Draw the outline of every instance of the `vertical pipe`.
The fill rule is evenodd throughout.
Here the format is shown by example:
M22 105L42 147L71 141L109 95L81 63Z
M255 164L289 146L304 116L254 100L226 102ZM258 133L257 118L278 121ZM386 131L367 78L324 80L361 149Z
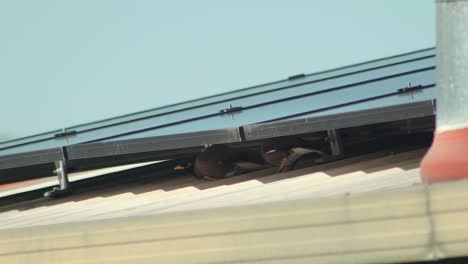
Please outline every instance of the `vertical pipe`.
M437 0L436 4L437 10L437 105L436 130L433 144L421 163L421 178L427 182L434 182L456 180L468 177L468 0Z

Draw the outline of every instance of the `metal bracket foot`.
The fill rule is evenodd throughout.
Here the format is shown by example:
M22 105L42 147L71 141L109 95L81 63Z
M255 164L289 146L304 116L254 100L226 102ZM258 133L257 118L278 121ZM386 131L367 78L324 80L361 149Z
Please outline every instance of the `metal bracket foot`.
M67 166L67 160L68 160L66 151L65 147L62 147L62 160L56 161L55 164L56 170L55 168L54 173L58 176L59 186L55 187L51 190L44 193L45 198L46 197L50 197L55 198L67 195L67 194L71 193L71 190L68 177Z
M66 189L61 189L58 187L54 187L53 189L44 193L44 197L56 198L65 196L71 193L71 189L70 188Z

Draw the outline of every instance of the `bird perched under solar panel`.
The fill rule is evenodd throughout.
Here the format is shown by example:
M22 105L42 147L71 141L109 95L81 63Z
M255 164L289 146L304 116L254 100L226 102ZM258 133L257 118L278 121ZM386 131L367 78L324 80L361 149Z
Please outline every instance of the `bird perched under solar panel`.
M271 138L266 140L262 143L261 150L261 154L263 159L269 164L273 166L278 167L278 172L285 172L293 169L297 161L304 156L312 153L317 155L321 157L325 155L322 151L315 149L311 148L310 143L307 142L298 137L289 136L287 137Z
M204 150L197 155L193 163L182 167L192 173L193 173L196 178L201 178L209 180L214 180L231 177L242 174L262 169L267 167L265 164L249 161L249 154L244 151L239 151L239 150L230 148L226 145L214 145L204 149Z

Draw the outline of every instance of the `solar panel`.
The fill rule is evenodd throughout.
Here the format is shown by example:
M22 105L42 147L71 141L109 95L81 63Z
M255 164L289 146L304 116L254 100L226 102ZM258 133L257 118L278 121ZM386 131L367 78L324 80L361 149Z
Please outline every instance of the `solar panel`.
M347 117L345 124L349 126L358 125L364 122L381 122L433 114L433 101L435 97L435 49L428 49L315 74L294 76L285 80L232 92L114 118L67 128L21 139L0 143L0 170L31 165L49 163L61 158L61 148L65 147L70 160L122 155L126 154L179 149L213 144L239 142L259 138L258 133L263 129L275 127L284 127L284 121L293 122L295 130L276 129L274 133L263 134L271 137L312 130L307 128L313 122L323 121L319 127L324 130L332 128L328 121L338 116ZM373 118L359 118L365 113ZM393 111L391 116L384 113L389 110ZM404 111L415 111L411 115Z

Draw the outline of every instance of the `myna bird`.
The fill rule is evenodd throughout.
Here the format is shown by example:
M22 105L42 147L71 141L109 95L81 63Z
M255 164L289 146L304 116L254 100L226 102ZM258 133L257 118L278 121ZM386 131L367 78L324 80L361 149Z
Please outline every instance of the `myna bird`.
M261 147L261 154L264 160L269 164L273 166L278 167L278 172L285 172L291 170L299 159L305 155L312 153L318 154L320 156L324 156L324 153L319 150L310 148L309 143L297 137L288 136L288 137L271 138L264 141Z
M196 178L211 180L226 178L261 169L266 168L266 166L259 163L248 161L248 155L244 152L230 148L225 145L214 145L205 149L197 155L193 163L189 165L190 168L185 167L185 169L191 170Z

